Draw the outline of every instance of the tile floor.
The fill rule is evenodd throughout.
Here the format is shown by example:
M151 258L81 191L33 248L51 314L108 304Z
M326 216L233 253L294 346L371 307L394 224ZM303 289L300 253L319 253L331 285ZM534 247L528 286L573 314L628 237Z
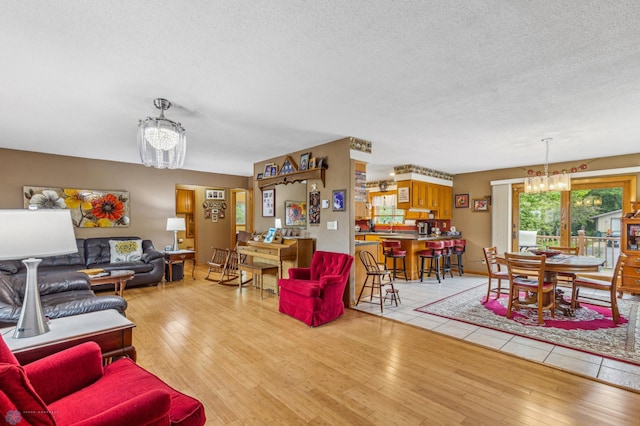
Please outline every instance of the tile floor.
M456 275L452 278L448 277L439 284L435 278L425 279L426 282L397 280L394 287L399 290L401 302L398 307L386 300L384 306L384 311L381 315L379 304L361 303L353 309L400 321L522 357L554 366L561 369L575 372L614 384L640 391L640 366L613 360L506 333L415 311L414 309L476 286L486 284L487 277L466 274L461 277Z

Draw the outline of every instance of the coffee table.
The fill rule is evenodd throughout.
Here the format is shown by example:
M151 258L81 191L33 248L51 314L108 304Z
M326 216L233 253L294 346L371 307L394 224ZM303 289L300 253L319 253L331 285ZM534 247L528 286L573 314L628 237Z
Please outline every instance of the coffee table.
M27 338L13 339L12 334L14 327L0 329L3 339L19 361L23 365L73 346L89 341L94 341L101 347L104 362L109 362L112 358L126 356L136 361L136 351L132 343L132 334L135 324L113 309L53 319L49 321L50 332L41 335Z
M89 280L92 287L94 286L106 284L114 284L115 288L115 294L121 297L124 297L124 291L127 281L131 279L135 276L135 272L131 270L114 270L112 271L107 271L105 272L107 275L93 277L89 274Z

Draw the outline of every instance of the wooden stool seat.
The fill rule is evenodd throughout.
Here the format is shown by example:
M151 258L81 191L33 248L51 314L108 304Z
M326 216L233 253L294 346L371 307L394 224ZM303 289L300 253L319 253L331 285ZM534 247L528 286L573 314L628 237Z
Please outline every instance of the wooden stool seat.
M260 294L261 300L263 297L262 274L274 272L277 274L279 269L278 265L271 264L262 262L244 262L242 263L238 263L238 270L248 272L252 274L255 278L254 286L258 286L260 290ZM241 288L243 283L241 277L239 280L239 287Z

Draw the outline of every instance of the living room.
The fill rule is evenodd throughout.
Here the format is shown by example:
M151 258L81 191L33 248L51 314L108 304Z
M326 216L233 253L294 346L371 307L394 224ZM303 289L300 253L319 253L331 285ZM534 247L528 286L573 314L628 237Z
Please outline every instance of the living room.
M492 201L487 213L455 207L451 221L468 242L464 260L467 274L486 275L481 248L499 244L505 250L511 246L509 194L534 171L543 170L544 151L539 139L555 136L547 162L552 172L589 164L571 175L575 181L618 176L638 178L637 111L636 45L637 5L504 4L486 1L452 5L429 2L354 2L293 5L287 1L249 7L219 1L213 6L142 3L135 5L8 6L2 18L3 56L10 59L1 72L8 89L2 109L4 134L0 147L0 209L23 209L25 187L80 188L125 191L129 194L130 224L108 228L75 228L76 238L135 236L150 240L160 250L173 243L173 233L166 229L167 219L176 215L176 188L193 188L198 226L195 278L124 290L139 364L175 388L204 402L209 424L306 424L535 423L567 422L632 424L640 415L638 393L351 309L327 327L310 328L278 311L278 296L269 293L263 300L251 286L224 286L204 279L212 247L233 248L235 238L229 215L214 222L202 210L206 190L247 191L250 231L267 232L278 216L263 216L258 177L268 163L282 164L287 156L297 160L307 153L327 159L326 182L311 181L325 200L336 190L347 190L345 210L323 209L319 225L300 230L316 242L316 249L354 254L355 212L353 201L354 157L348 141L354 137L372 142L372 155L354 156L367 164L367 181L393 181L393 166L414 164L453 174L452 193ZM137 120L157 113L151 102L161 95L175 103L165 114L187 128L187 159L183 168L164 170L142 166L135 142ZM276 204L282 209L286 200L276 190ZM640 195L635 187L624 208ZM348 298L355 300L353 277Z

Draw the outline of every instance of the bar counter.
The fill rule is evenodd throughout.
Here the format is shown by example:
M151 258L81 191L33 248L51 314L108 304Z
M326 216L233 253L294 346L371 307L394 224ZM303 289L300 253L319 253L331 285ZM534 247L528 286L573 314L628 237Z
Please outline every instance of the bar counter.
M429 236L425 235L418 235L417 233L405 232L390 233L388 232L355 232L356 243L364 241L368 242L372 241L380 242L384 240L397 240L401 242L401 249L406 250L407 254L405 259L406 263L407 274L411 280L415 280L419 279L420 258L418 257L418 253L426 248L426 241L436 241L456 239L463 239L462 235L453 236L451 235ZM382 251L382 243L378 247L378 260L382 262L384 258ZM392 260L388 259L387 266L390 270L393 267ZM397 261L397 267L401 267L402 261ZM402 277L397 279L402 282ZM354 260L359 261L359 259Z

